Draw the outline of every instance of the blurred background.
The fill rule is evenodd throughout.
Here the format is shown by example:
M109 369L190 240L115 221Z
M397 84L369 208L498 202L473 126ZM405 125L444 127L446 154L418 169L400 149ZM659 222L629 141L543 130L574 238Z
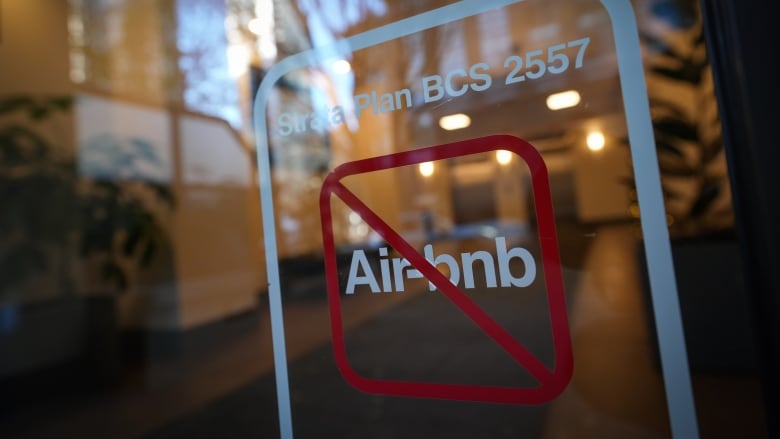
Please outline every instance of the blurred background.
M611 24L598 0L534 1L490 11L367 50L327 56L325 61L291 72L275 83L265 108L254 108L257 90L268 71L285 57L446 5L447 1L319 0L74 0L57 2L0 0L0 437L125 437L278 436L257 154L270 154L278 251L296 429L303 437L328 433L351 437L431 436L452 422L452 437L669 437L669 424L642 248L642 238ZM548 167L564 270L576 372L567 392L550 404L529 408L442 405L358 394L341 381L331 357L318 201L323 180L333 167L353 160L499 133L513 134L534 144ZM637 16L699 422L703 437L765 437L766 433L744 282L740 269L722 135L698 2L686 0L633 0ZM501 233L535 248L536 218L529 171L517 158L498 153L469 156L362 177L348 185L418 247L431 242L449 251L474 251ZM590 36L585 68L427 105L416 100L411 108L288 136L273 128L283 113L312 114L339 104L350 105L355 94L419 87L419 78L485 62L498 82L513 68L507 57ZM439 309L424 296L411 294L374 300L359 293L343 303L349 346L369 354L368 370L380 358L358 334L386 337L401 325L420 325ZM381 246L381 238L345 205L334 204L334 234L340 256ZM462 341L411 347L409 365L447 363ZM546 306L540 289L530 305L500 295L487 305L495 311L521 309L508 320ZM255 117L268 119L268 132L255 132ZM340 401L356 413L334 410ZM270 150L256 150L261 135Z

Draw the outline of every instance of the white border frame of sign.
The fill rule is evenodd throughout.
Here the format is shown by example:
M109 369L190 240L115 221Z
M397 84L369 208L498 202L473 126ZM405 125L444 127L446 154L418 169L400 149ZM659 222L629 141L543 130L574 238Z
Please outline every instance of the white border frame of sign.
M654 138L634 10L629 0L600 0L611 20L616 48L619 72L638 199L658 340L672 434L674 438L698 438L698 428L681 317ZM254 127L257 134L257 160L268 279L268 289L278 406L281 438L288 439L293 437L286 350L276 242L271 172L265 110L267 101L275 83L284 75L293 70L322 61L338 59L349 53L515 3L524 0L489 0L485 1L465 1L442 7L356 35L327 46L314 48L286 58L272 67L262 81L254 102Z

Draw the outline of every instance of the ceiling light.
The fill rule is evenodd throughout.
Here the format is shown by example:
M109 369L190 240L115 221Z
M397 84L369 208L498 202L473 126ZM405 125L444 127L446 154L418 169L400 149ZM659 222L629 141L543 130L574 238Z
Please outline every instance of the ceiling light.
M424 162L419 164L419 170L420 174L424 177L429 177L433 175L434 171L434 166L433 162L427 161L429 162Z
M471 125L471 120L469 116L462 113L458 113L441 117L439 121L439 126L443 129L449 131L465 128Z
M587 146L591 151L595 152L599 151L603 149L605 145L605 138L604 134L600 131L592 131L587 135L586 142Z
M547 107L551 110L558 110L573 107L579 104L581 98L579 93L574 90L570 90L553 94L548 96L546 101Z
M512 158L512 154L510 151L504 150L497 150L496 153L496 158L497 162L501 165L507 165L511 162Z

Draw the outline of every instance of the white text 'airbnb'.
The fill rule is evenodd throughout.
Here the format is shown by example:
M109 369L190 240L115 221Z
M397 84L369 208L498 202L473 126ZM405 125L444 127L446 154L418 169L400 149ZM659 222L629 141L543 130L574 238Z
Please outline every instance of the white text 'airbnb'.
M449 270L449 281L457 286L461 282L461 273L465 289L475 289L474 272L474 263L479 260L485 271L485 288L508 287L526 287L532 284L536 276L536 266L533 256L527 249L520 247L507 249L505 237L495 237L495 259L489 251L478 251L471 253L460 253L460 262L453 256L445 253L435 256L432 243L424 247L424 258L434 266L446 265ZM423 278L422 273L411 266L410 262L404 258L388 258L388 249L383 247L379 249L379 277L363 250L353 251L345 294L354 294L356 286L367 285L372 293L389 292L404 292L404 279ZM522 262L524 269L522 275L518 277L510 271L510 261L516 257ZM429 281L429 290L433 291L437 288Z

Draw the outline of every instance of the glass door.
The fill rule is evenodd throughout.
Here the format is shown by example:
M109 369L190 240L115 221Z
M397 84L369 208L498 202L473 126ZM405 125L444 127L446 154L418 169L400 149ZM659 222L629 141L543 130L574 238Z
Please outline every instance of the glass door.
M756 46L742 7L674 0L493 0L482 2L351 0L71 0L64 2L0 2L0 345L0 437L451 437L628 438L769 437L772 433L775 317L773 281L772 159L759 159L772 138L755 127L772 115L766 70L749 68Z

